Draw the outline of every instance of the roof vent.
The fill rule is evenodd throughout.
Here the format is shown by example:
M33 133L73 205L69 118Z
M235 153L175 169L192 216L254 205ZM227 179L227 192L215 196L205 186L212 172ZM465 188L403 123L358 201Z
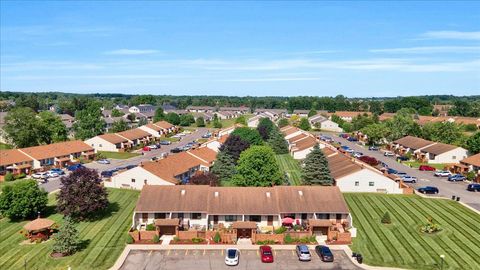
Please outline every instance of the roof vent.
M266 197L269 198L271 197L271 193L270 192L266 192Z
M219 192L217 191L215 191L214 194L215 197L218 197L219 196Z
M182 196L185 195L186 191L187 190L183 189L182 188L181 193Z
M299 196L303 196L303 191L299 190L298 192Z

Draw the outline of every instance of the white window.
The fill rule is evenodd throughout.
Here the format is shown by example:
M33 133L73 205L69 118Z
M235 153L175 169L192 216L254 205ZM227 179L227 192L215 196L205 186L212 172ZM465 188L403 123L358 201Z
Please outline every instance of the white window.
M355 181L355 186L359 186L359 181Z
M369 182L369 186L373 186L372 187L374 186L374 182Z

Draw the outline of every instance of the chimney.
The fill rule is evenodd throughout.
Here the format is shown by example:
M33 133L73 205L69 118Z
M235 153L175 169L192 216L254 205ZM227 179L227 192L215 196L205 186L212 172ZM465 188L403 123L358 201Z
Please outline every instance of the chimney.
M186 190L184 189L181 190L181 195L184 196L186 192Z
M219 197L219 192L217 191L215 191L214 194L215 197Z

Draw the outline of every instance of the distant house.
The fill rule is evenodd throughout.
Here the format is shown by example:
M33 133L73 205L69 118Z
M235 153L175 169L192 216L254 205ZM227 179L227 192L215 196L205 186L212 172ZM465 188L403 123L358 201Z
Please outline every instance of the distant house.
M215 112L215 107L207 106L187 106L186 110L189 112Z
M331 116L335 114L336 115L342 119L347 122L351 122L353 119L355 117L366 114L366 115L370 116L373 114L370 112L366 112L348 111L335 111L337 112L329 113L328 114L328 115L331 120Z
M436 143L430 146L420 149L416 156L419 161L430 163L436 163L445 164L458 163L462 160L466 158L468 151L464 148L453 145L446 144L442 143Z
M455 171L461 173L467 173L473 171L477 176L477 180L480 176L480 153L478 153L478 154L468 157L460 161L460 163L455 165Z
M0 175L4 175L8 172L15 174L19 174L23 173L28 174L33 168L33 158L28 156L17 149L10 149L8 150L0 150Z
M95 151L121 152L125 151L131 147L131 144L128 139L125 138L114 133L106 133L108 134L99 135L89 139L85 140L85 143L89 145L95 149Z
M153 112L155 111L157 107L149 104L141 104L137 106L132 106L129 108L129 112L132 113L142 113Z
M342 127L341 129L338 124L319 114L318 114L308 118L309 123L311 124L312 128L316 128L327 131L339 132L343 132L343 131Z
M400 155L403 155L409 152L413 153L431 145L435 144L435 142L412 136L406 136L404 137L396 140L391 144L390 148Z
M153 138L153 136L149 133L139 128L136 128L132 129L116 133L118 135L128 140L130 144L134 147L137 146L141 144L148 144Z
M202 147L195 149L168 156L160 160L149 162L143 162L138 167L125 171L111 177L111 179L104 182L106 187L126 188L137 189L142 189L144 185L173 185L183 183L187 183L192 176L196 173L209 171L216 157L216 152L206 147Z

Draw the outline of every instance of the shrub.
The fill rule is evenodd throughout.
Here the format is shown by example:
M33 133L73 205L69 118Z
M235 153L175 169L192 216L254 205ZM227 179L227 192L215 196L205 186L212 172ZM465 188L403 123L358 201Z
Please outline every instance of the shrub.
M173 238L174 243L175 242L179 242L180 240L180 238L176 236Z
M152 243L159 243L160 241L160 239L158 235L156 233L153 237L152 241L154 242Z
M255 243L258 245L268 245L275 244L277 243L273 240L266 240L262 241L260 240Z
M221 241L221 237L219 233L220 232L216 232L213 238L213 240L215 243L219 243Z
M391 218L389 212L385 212L381 220L381 223L386 224L391 224Z
M469 171L471 172L468 172L466 178L467 176L467 179L471 181L475 179L476 175L477 174L473 171Z
M152 222L151 224L147 224L146 226L146 230L149 231L155 231L155 226Z
M21 173L17 175L16 174L15 179L22 179L26 177L26 174L25 173Z
M134 238L129 234L127 234L126 239L126 244L133 244L134 242Z
M428 220L427 224L423 225L420 229L421 232L430 234L435 233L441 230L440 226L434 222L432 217L428 217L427 220Z
M286 227L282 226L274 230L275 235L276 234L280 234L284 233L287 229Z
M285 244L289 244L293 242L293 240L290 234L288 233L287 233L284 238L284 242Z
M205 240L203 238L192 238L192 243L201 243Z
M295 231L299 231L303 228L301 227L303 226L296 224L293 226L293 230Z
M15 179L14 175L13 174L9 172L10 173L8 173L5 175L4 180L7 182L14 181Z

